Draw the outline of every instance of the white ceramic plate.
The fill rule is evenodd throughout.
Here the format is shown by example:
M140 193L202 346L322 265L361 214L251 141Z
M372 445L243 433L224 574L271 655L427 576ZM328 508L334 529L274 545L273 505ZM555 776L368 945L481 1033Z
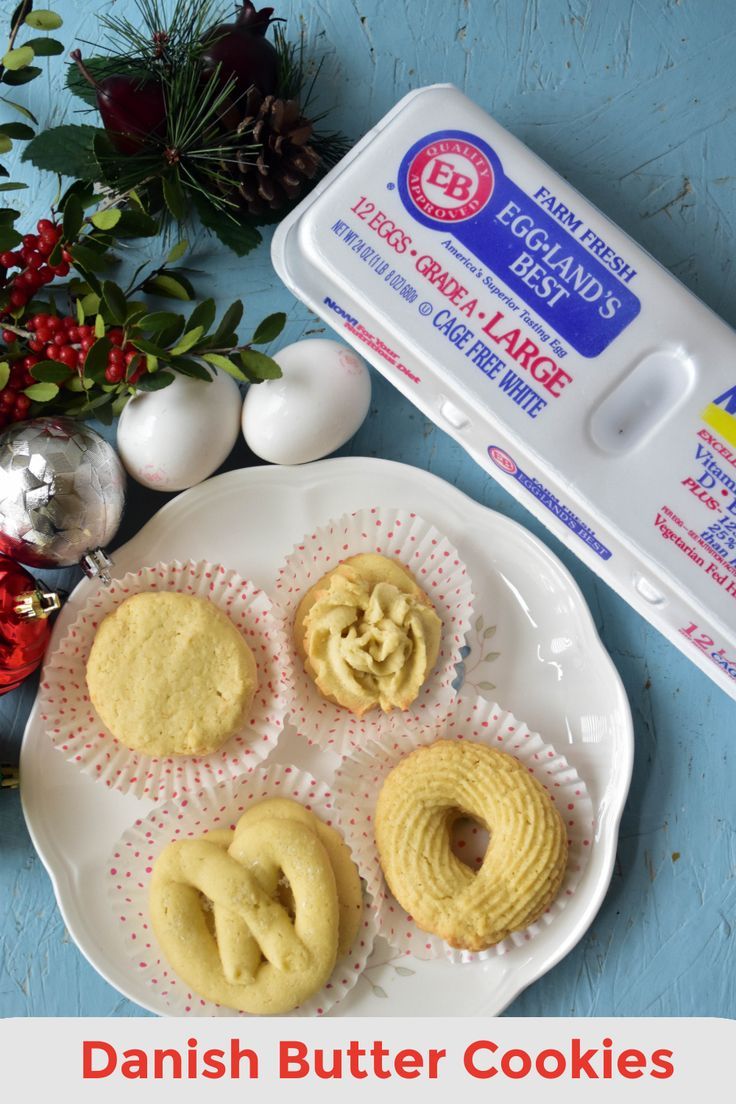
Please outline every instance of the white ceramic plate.
M518 524L481 506L441 480L415 468L376 459L332 459L298 468L259 467L227 473L184 493L166 505L115 557L115 575L161 560L184 559L220 561L270 592L280 562L307 530L349 511L373 505L414 510L443 531L458 547L470 570L478 603L466 666L466 681L516 714L570 760L587 782L596 813L596 831L589 861L574 898L560 916L529 944L486 962L467 966L400 958L380 939L368 968L355 988L333 1014L376 1015L486 1015L499 1013L528 985L554 966L580 939L595 916L611 879L620 817L628 789L633 756L633 733L630 711L619 677L600 641L584 599L569 573L549 550ZM81 951L108 982L145 1009L164 1014L166 1009L130 968L121 930L110 909L103 872L111 848L126 827L152 807L150 802L108 791L63 760L43 731L36 703L26 729L21 756L23 805L32 840L49 872L64 921ZM307 747L293 730L287 729L272 758L295 764L330 782L337 760L334 754ZM84 579L70 597L54 626L53 649L96 584Z

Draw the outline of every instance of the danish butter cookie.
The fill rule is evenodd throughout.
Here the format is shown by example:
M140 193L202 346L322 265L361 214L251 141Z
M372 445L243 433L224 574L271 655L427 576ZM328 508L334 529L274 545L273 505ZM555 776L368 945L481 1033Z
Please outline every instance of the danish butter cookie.
M567 839L563 821L543 787L513 756L471 741L441 740L408 754L386 777L378 798L375 819L376 842L384 875L392 894L423 930L437 935L456 948L479 952L501 941L512 932L525 929L542 915L559 891L567 865ZM467 816L483 824L490 836L481 868L476 872L456 857L451 848L451 833L454 820Z
M294 642L308 673L323 696L359 716L376 707L387 713L396 708L407 710L432 672L439 653L442 623L431 602L407 568L395 560L372 552L349 557L306 592L297 610L294 626Z
M87 682L92 704L111 733L128 748L156 757L176 755L207 755L222 745L246 720L257 686L257 671L253 653L227 615L207 600L175 592L138 593L123 601L98 627L87 664Z

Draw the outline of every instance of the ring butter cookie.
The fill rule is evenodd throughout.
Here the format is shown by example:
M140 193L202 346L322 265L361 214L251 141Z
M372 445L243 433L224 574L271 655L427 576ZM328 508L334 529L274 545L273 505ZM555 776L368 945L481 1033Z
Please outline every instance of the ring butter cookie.
M386 712L408 709L431 673L438 658L443 623L425 592L415 581L410 571L397 561L373 552L349 557L310 588L299 603L294 624L294 641L306 670L324 697L359 716L376 707Z
M103 619L97 630L87 663L86 678L92 704L111 733L128 748L157 758L178 755L205 755L218 749L246 720L257 686L257 668L251 649L226 614L208 600L175 592L161 591L131 595Z
M438 935L453 947L474 951L484 950L534 923L557 896L567 865L567 838L564 824L545 789L514 756L465 740L441 740L408 754L386 777L378 798L375 817L375 834L382 869L393 896L423 930ZM451 848L452 825L459 817L470 817L486 827L490 841L480 869L476 872L456 857Z

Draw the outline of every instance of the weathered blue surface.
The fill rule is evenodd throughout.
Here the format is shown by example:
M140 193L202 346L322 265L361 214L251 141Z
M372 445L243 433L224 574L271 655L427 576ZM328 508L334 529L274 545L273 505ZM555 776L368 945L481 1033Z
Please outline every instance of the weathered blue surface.
M437 81L454 81L561 172L732 324L736 323L736 274L731 260L736 212L736 10L730 0L420 0L305 0L280 5L325 60L320 84L324 106L339 105L334 119L356 138L410 88ZM736 1016L736 970L732 929L736 916L736 706L551 538L452 442L377 377L372 414L346 453L387 457L429 469L480 501L520 520L554 548L578 579L629 693L635 720L637 746L634 781L623 823L617 868L608 898L588 935L560 966L519 998L510 1011L526 1015L597 1014L690 1014ZM0 794L0 1015L144 1014L116 994L85 962L64 931L45 872L29 844L16 795ZM214 274L209 291L244 295L252 320L276 308L289 311L289 340L315 329L314 319L277 284L266 248L242 263L217 252L201 265ZM49 72L29 88L29 100L43 121L60 122L69 112L58 59L50 59ZM0 700L0 760L15 757L34 688L28 686ZM65 19L64 42L94 35L86 0L56 0ZM123 537L135 530L164 499L140 492L131 504ZM34 186L25 196L37 218L53 189ZM250 461L241 447L230 466ZM130 10L129 0L103 6Z

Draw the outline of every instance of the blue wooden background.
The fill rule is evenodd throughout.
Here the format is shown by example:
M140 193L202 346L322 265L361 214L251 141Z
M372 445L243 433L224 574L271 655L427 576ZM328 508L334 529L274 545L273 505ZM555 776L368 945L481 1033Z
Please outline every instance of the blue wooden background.
M322 106L335 108L333 120L356 139L412 87L450 80L464 89L622 226L731 324L736 324L736 277L732 257L736 212L736 8L731 0L372 0L287 0L279 6L294 34L301 24L313 56L324 58L320 87ZM344 453L386 457L429 469L478 500L519 520L552 546L579 581L630 697L636 729L634 782L623 821L616 871L606 902L588 934L566 960L516 1001L510 1012L520 1015L686 1014L736 1016L736 802L736 706L554 540L451 441L377 376L371 415ZM143 1014L100 979L77 951L63 928L49 882L25 831L17 793L0 793L0 1015ZM288 340L316 330L314 321L274 278L267 246L243 262L229 257L204 240L197 259L210 275L198 280L202 293L245 296L251 321L277 308L289 312ZM27 88L27 101L46 124L69 119L75 109L62 89L62 59L49 59L46 74ZM59 36L68 44L95 37L93 10L133 11L131 0L97 5L87 0L57 0L53 5L66 19ZM29 684L0 700L0 761L15 759L34 688ZM132 534L165 498L139 489L132 496L121 540ZM54 185L34 180L23 198L31 222L44 213ZM228 463L232 467L253 462L242 444ZM6 18L14 4L0 3Z

